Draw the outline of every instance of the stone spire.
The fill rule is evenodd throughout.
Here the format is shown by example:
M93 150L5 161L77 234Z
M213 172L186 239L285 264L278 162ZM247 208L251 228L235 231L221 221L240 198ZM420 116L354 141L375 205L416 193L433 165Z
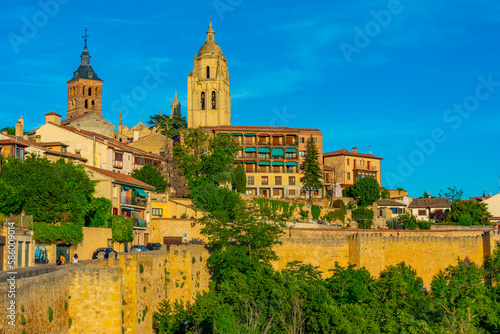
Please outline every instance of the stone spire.
M175 95L173 103L171 105L171 117L176 116L181 116L181 106L179 102L178 101L177 94L177 90L175 90Z
M215 43L214 35L215 33L212 27L212 24L210 20L209 28L206 33L207 34L206 43Z

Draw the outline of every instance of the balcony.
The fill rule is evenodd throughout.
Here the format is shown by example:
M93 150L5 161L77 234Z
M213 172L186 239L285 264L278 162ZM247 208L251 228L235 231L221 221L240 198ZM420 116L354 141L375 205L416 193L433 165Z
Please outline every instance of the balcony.
M360 165L357 165L353 166L353 168L354 171L358 170L369 171L378 171L377 167L375 166Z
M142 198L138 198L124 197L126 198L122 198L121 203L122 204L134 205L139 206L147 206L147 200Z
M113 167L116 168L123 168L123 161L113 160Z
M146 222L144 220L140 219L133 219L132 218L134 227L139 227L146 228L147 226L146 227Z

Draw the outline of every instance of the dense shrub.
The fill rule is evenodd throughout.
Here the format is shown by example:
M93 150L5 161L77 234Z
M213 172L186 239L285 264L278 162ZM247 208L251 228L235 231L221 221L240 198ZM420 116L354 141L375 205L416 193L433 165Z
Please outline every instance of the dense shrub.
M352 219L356 221L358 223L358 227L364 229L369 229L372 227L374 214L373 210L366 208L359 208L352 210Z

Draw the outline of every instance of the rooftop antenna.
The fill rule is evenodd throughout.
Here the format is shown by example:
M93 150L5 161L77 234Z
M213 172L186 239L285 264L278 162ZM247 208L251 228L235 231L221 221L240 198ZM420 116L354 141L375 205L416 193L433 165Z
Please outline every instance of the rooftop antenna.
M58 105L56 106L57 110L58 115L59 114L59 110L60 106Z
M369 154L371 154L371 145L367 145L369 146Z

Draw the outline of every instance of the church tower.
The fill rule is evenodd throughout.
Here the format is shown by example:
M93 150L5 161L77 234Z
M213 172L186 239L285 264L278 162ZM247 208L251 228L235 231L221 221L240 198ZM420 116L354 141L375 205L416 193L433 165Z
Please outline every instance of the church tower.
M90 62L90 56L87 47L87 28L85 28L85 36L83 36L85 42L83 51L81 55L81 60L79 68L75 71L71 80L67 82L68 87L67 102L67 120L90 112L93 112L102 117L102 87L103 81L99 78L92 68Z
M177 94L177 90L175 90L175 95L173 103L171 105L171 113L170 117L179 116L181 116L181 107L180 102L178 102Z
M200 49L198 53L194 58L193 70L188 76L188 128L194 128L200 126L218 126L231 124L230 93L228 69L226 58L223 54L221 49L216 43L214 37L214 32L211 22L210 23L205 44Z

